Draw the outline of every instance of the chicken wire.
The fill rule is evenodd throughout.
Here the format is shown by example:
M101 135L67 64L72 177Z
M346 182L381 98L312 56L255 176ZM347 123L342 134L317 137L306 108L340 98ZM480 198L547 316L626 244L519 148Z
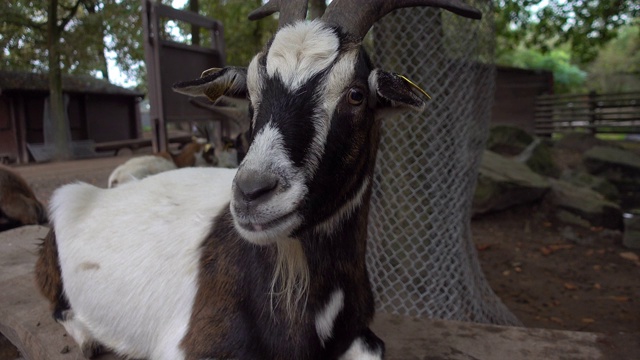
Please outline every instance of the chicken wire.
M422 115L411 114L385 119L376 167L369 224L368 265L379 311L400 314L435 318L512 325L519 325L519 321L504 305L489 286L480 268L470 229L471 205L480 161L487 133L493 99L495 76L493 64L494 33L491 18L491 1L466 1L480 9L485 16L482 21L466 19L443 10L428 8L399 9L378 22L367 40L374 63L381 68L402 74L423 87L432 97Z

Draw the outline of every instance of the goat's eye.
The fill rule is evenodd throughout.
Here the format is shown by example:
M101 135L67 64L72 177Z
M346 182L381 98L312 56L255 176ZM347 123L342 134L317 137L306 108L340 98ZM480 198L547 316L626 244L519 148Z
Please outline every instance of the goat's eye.
M348 102L352 105L360 105L364 100L364 95L362 91L356 88L352 88L348 90L347 98Z

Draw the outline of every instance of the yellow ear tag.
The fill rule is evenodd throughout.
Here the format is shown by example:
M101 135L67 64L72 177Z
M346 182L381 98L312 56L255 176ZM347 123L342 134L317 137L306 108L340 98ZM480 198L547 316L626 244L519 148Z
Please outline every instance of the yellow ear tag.
M395 75L399 77L403 80L416 89L424 95L430 100L432 99L430 95L416 84L406 77L402 75L398 74Z

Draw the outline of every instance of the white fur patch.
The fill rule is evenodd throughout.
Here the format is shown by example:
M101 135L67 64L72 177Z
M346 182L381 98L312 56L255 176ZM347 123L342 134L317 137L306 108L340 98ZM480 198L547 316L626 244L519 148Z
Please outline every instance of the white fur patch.
M339 313L344 307L344 293L341 288L333 292L323 310L317 314L316 313L315 324L316 330L322 344L332 337L332 332L335 321Z
M345 203L329 218L316 226L314 230L323 232L326 234L332 234L334 230L338 228L342 221L346 219L355 212L358 207L362 204L364 195L370 184L370 179L366 177L354 197L350 199Z
M236 227L241 236L251 242L262 245L272 243L277 240L288 237L291 231L300 224L301 218L295 213L290 218L273 228L263 231L249 231L242 227L241 222L256 224L264 224L295 211L307 193L308 189L304 183L304 177L301 171L296 169L287 155L281 133L268 122L255 137L249 150L238 171L239 173L245 171L254 171L258 173L271 173L279 177L279 184L286 184L267 202L261 203L252 210L250 215L239 210L234 201L230 205Z
M179 344L187 330L197 289L197 281L202 241L209 232L214 218L229 202L231 185L236 170L209 168L186 168L166 172L113 189L101 189L82 183L67 185L57 190L51 199L51 216L55 229L65 293L74 312L74 321L81 322L96 340L119 353L135 358L170 359L185 359ZM92 271L80 271L84 264L92 264Z
M382 353L380 349L372 349L368 348L364 342L360 338L356 338L347 351L347 352L340 357L339 360L382 360Z
M272 77L279 73L280 78L289 89L294 90L298 88L309 79L332 64L338 54L339 40L336 34L321 21L313 21L311 22L299 22L293 25L280 29L276 35L267 55L267 74Z

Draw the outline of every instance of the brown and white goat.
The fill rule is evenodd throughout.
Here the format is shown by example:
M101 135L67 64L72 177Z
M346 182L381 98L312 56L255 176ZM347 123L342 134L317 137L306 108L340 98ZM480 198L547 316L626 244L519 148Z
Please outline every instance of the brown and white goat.
M19 175L7 167L0 165L0 231L8 230L19 226L35 224L42 224L48 221L46 211L42 204L38 201L33 192L24 179Z
M68 185L56 191L52 201L53 232L44 241L35 274L43 292L52 303L55 316L89 356L100 344L128 357L172 360L221 359L383 359L384 343L368 329L375 310L365 260L369 199L383 113L405 109L423 110L426 101L420 90L405 78L373 67L359 44L372 24L394 8L420 5L442 7L468 17L479 17L479 12L456 0L395 1L333 0L320 20L305 23L306 1L289 1L280 8L280 29L246 69L230 67L206 71L200 79L174 85L175 90L192 95L207 95L212 101L221 96L250 96L252 137L248 152L238 169L192 168L166 172L110 191L85 184ZM250 15L255 19L279 10L273 0Z
M168 152L163 152L153 155L138 156L128 160L114 169L110 175L108 181L108 187L112 188L134 180L139 180L152 175L167 171L185 167L214 166L218 163L213 146L203 139L198 138L194 138L193 142L186 144L178 155Z

